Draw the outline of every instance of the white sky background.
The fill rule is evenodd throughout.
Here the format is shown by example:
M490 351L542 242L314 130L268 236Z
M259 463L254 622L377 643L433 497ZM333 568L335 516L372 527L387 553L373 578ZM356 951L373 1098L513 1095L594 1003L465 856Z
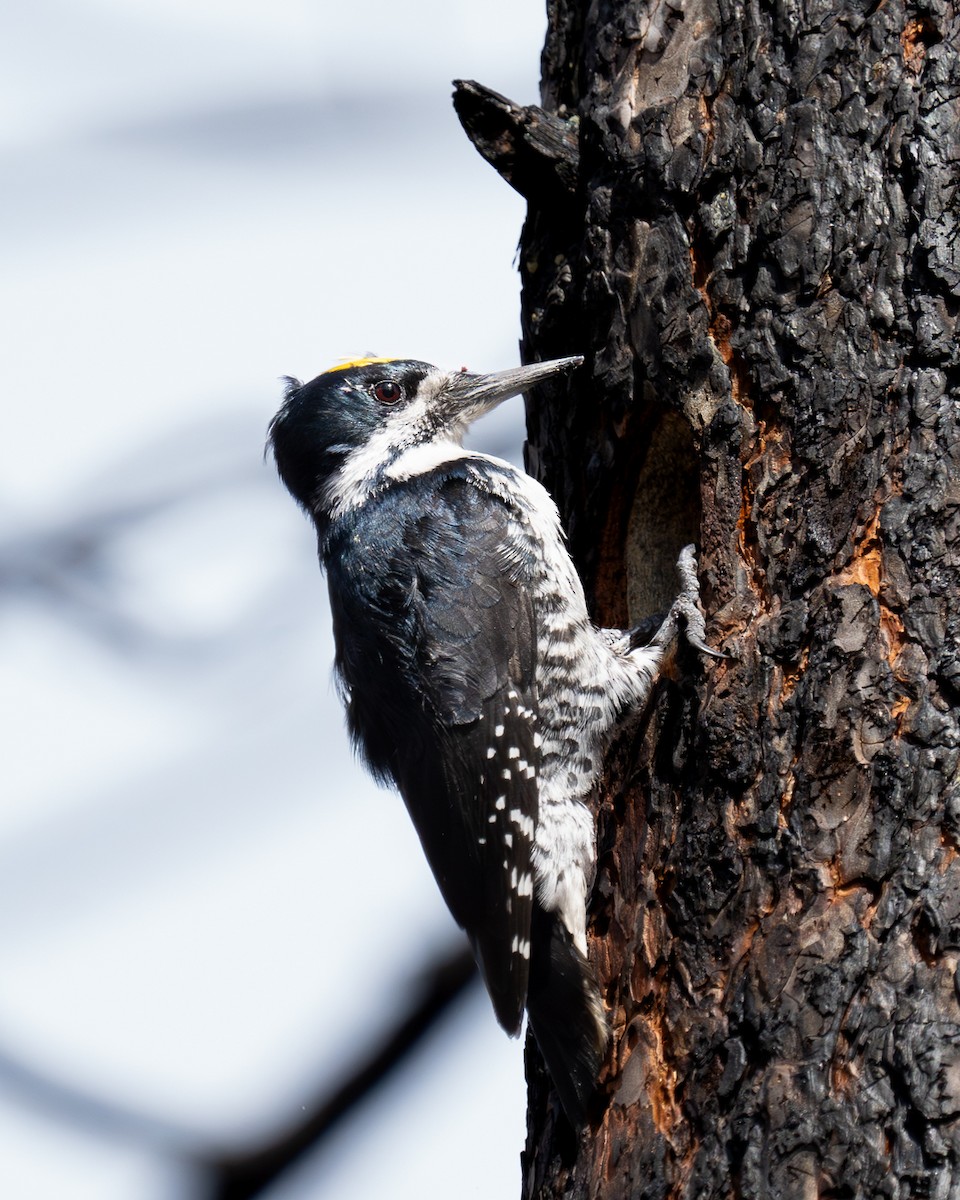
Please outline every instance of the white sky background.
M284 372L309 378L341 357L371 350L487 370L517 362L518 282L512 263L524 205L469 146L450 105L451 78L476 78L522 102L535 101L545 20L541 0L318 3L314 0L34 0L5 12L0 47L0 391L4 433L0 448L0 1188L4 1200L187 1200L192 1178L175 1154L158 1153L151 1138L104 1132L53 1109L16 1076L20 1066L140 1115L178 1151L257 1138L334 1082L407 1001L419 970L455 936L398 797L375 789L352 758L329 680L330 624L310 530L260 454ZM412 1065L325 1149L270 1193L274 1200L381 1197L516 1196L524 1119L522 1047L500 1033L485 997L475 989ZM520 454L522 409L516 400L485 424L497 452Z

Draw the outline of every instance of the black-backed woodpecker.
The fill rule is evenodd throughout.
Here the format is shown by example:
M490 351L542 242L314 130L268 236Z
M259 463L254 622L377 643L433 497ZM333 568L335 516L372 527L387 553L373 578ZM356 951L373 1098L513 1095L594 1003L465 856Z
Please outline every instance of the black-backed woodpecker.
M540 484L505 461L463 448L462 437L471 423L505 399L578 367L575 356L486 375L443 371L422 361L364 358L329 370L306 384L289 379L283 405L269 428L276 464L286 486L316 524L321 562L327 573L336 645L336 669L352 736L373 773L400 789L446 903L469 937L500 1024L515 1036L525 1010L568 1118L582 1128L608 1042L608 1023L587 954L586 902L595 871L595 822L588 803L602 769L604 752L615 730L644 706L681 617L691 642L706 652L692 546L680 556L681 593L652 643L639 647L632 633L594 627L552 501Z

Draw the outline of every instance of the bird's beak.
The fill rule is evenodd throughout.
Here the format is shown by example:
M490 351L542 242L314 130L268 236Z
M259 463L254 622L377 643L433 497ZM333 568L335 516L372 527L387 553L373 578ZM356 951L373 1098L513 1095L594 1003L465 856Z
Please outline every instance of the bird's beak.
M539 383L554 376L574 369L584 362L583 356L573 356L544 362L530 364L491 374L473 374L465 372L451 375L444 389L445 396L460 417L473 421L495 407L504 400L524 392Z

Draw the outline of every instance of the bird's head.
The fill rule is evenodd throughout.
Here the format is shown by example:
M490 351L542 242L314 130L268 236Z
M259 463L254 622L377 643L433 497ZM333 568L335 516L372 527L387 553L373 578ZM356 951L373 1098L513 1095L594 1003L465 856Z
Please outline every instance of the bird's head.
M425 362L406 359L364 359L334 367L305 384L288 379L284 403L269 427L269 437L280 476L294 498L320 522L327 521L379 488L401 455L429 443L459 446L471 423L503 401L550 377L582 364L581 357L569 357L488 374L444 371Z

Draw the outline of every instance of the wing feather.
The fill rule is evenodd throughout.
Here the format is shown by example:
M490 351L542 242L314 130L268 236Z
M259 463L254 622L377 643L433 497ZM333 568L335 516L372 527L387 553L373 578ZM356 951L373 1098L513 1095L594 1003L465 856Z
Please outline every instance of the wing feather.
M428 509L418 506L416 518L401 492L378 506L374 518L361 517L328 562L339 673L345 689L351 730L375 772L393 779L401 791L448 907L470 936L500 1023L512 1034L519 1031L528 985L533 883L531 855L536 825L539 760L535 669L536 619L531 591L510 552L510 512L463 477L439 480Z

